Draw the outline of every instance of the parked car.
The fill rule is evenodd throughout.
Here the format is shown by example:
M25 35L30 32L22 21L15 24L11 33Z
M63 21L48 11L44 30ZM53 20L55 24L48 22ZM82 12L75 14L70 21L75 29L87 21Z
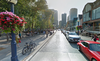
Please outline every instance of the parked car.
M70 31L66 31L65 35L67 38L67 36Z
M79 35L78 36L76 32L70 32L66 35L66 39L67 38L69 42L78 42L82 39L81 38Z
M65 36L66 34L65 35L66 31L67 30L62 29L61 33L62 32Z
M89 41L81 41L77 43L78 47L78 50L83 52L90 61L100 61L100 43L99 42Z

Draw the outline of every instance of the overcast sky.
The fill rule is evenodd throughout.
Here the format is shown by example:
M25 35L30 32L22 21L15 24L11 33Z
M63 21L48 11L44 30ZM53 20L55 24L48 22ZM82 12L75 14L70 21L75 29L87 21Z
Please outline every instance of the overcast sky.
M82 11L86 3L91 2L97 1L95 0L47 0L47 2L49 9L54 9L58 11L58 20L61 20L61 15L62 13L66 13L68 17L70 9L73 8L77 8L78 10L78 14L82 14Z

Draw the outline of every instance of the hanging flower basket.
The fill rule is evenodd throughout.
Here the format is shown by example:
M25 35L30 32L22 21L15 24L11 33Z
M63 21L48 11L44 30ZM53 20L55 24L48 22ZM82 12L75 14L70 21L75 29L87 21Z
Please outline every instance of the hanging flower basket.
M23 25L27 23L25 22L24 18L21 18L11 12L6 12L8 11L4 12L1 12L0 15L0 26L4 33L5 31L5 33L13 31L15 33L16 33L23 28Z
M76 30L81 29L82 29L82 26L81 25L76 27L78 29Z

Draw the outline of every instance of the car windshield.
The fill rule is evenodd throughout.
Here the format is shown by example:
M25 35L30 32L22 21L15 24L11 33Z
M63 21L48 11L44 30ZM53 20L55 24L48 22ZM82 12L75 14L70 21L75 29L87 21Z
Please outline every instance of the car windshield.
M75 33L69 33L69 35L78 35Z
M69 31L66 31L66 33L69 33Z
M95 51L100 51L100 44L90 44L90 50Z

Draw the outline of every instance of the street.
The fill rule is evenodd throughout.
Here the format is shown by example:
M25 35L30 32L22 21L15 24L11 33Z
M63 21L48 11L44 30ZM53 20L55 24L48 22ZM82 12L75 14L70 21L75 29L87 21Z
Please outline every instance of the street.
M60 32L62 31L57 31L53 37L49 40L48 41L33 57L28 61L88 61L88 60L84 55L84 54L78 51L77 48L77 44L75 43L69 43L65 37L63 33Z

